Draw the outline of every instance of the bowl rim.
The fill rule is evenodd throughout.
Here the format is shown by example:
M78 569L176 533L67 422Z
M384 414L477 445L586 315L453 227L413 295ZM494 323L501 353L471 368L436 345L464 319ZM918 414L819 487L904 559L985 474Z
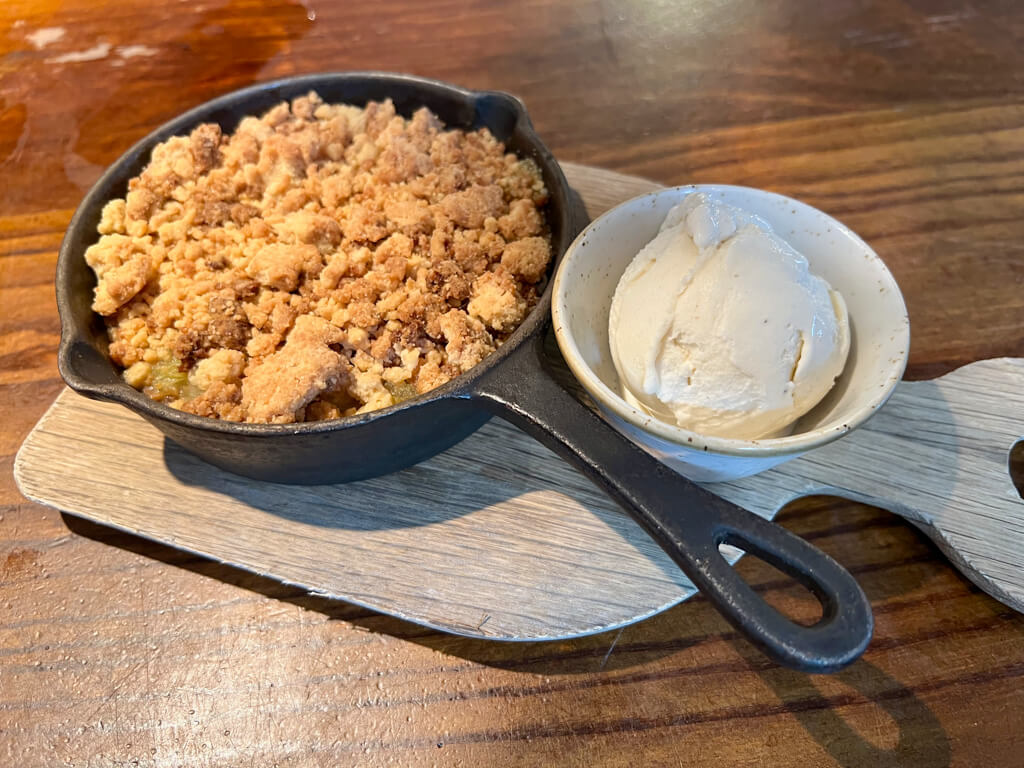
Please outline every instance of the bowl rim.
M310 73L260 82L222 94L179 113L144 136L108 166L79 203L69 223L59 251L54 283L61 329L58 357L59 374L72 389L88 397L118 403L146 418L212 433L268 438L276 436L325 433L369 424L438 400L469 397L474 382L505 359L548 321L554 273L579 225L567 181L558 162L536 132L524 103L516 96L500 90L473 90L442 81L403 73L353 70ZM75 258L85 258L75 243L75 235L87 226L86 214L99 202L111 199L109 187L127 180L130 166L144 153L148 162L149 153L159 143L212 119L215 113L275 91L285 91L278 99L289 101L307 91L335 87L350 80L409 86L428 92L443 92L476 107L486 100L502 102L516 117L511 133L522 132L539 167L557 183L549 186L549 210L559 214L562 236L559 242L552 242L552 265L546 285L535 306L514 332L499 348L470 370L433 389L392 406L336 419L280 424L233 422L183 412L151 398L122 381L96 382L80 374L73 362L83 345L92 348L85 329L71 317L69 276ZM255 106L249 114L256 116L265 110Z
M850 228L825 212L799 200L771 191L746 186L717 184L690 184L662 188L624 201L600 215L584 228L569 247L558 265L553 283L552 316L556 340L567 365L580 383L601 407L642 432L663 440L685 452L710 453L739 458L774 457L799 454L834 441L860 426L888 401L906 370L910 341L909 317L904 299L894 276L874 249ZM752 193L777 203L795 206L824 217L832 227L862 249L867 260L876 269L901 311L897 336L893 338L899 345L899 354L890 357L884 370L885 383L859 406L851 418L838 425L814 429L782 437L743 439L707 435L668 423L631 404L606 384L585 361L571 332L567 317L570 304L565 287L569 270L575 255L596 229L623 208L649 206L662 197L677 197L681 200L692 193L704 191L714 193Z

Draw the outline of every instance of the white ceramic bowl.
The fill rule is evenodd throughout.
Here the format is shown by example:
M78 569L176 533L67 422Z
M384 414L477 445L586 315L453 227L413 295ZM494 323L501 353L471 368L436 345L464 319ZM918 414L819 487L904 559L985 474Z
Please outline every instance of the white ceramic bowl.
M721 481L752 475L837 439L859 426L884 404L903 375L909 348L909 322L904 301L894 278L876 253L858 236L835 219L797 200L761 190L732 186L693 185L662 190L630 200L605 213L581 232L563 257L554 281L552 316L559 347L570 369L617 429L680 473L699 481ZM693 192L704 192L761 216L781 236L808 258L812 272L825 278L845 298L851 323L851 349L843 372L825 399L798 421L789 436L748 440L703 435L662 421L626 402L621 395L620 384L608 346L608 318L612 297L622 273L639 250L653 238L669 210Z

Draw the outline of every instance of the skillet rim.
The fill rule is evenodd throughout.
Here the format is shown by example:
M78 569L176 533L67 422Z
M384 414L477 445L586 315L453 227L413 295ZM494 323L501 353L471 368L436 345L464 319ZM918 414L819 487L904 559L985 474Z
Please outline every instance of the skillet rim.
M138 141L105 170L79 204L69 224L59 252L55 280L61 336L58 352L58 370L67 385L89 398L118 403L145 417L203 432L256 437L290 436L328 433L366 425L438 400L471 397L474 383L505 361L515 350L545 326L549 318L554 272L581 225L574 217L569 185L557 161L538 136L523 102L504 91L466 89L446 82L406 74L377 71L340 71L291 76L238 89L202 103L169 120ZM183 412L150 398L124 382L106 350L106 336L90 338L89 323L95 332L103 321L90 309L87 327L75 316L73 274L81 268L85 249L99 238L95 228L101 208L146 164L155 145L211 120L222 111L258 116L268 108L253 105L270 100L270 105L315 90L349 87L363 90L406 88L417 95L415 101L424 107L431 98L449 98L462 107L464 116L473 115L474 124L445 126L466 129L488 124L480 115L481 107L500 107L514 118L507 136L495 136L507 144L518 136L527 146L516 154L534 159L541 171L550 196L545 213L552 231L558 225L558 239L552 242L553 256L544 290L536 305L504 344L476 366L436 388L395 405L361 414L334 419L286 424L232 422ZM99 381L82 373L76 365L84 355L98 356L109 366L115 381ZM385 93L345 101L361 105L369 100L389 97Z

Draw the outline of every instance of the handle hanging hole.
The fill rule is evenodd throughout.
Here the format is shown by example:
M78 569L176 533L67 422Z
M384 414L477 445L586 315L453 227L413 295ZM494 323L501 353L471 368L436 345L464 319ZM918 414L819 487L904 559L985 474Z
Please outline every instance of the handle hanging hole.
M743 543L732 536L726 536L725 543L719 545L719 554L735 568L742 568L745 572L740 577L776 611L795 623L807 627L817 624L825 617L825 606L821 598L800 579L782 570L750 549L744 549ZM742 556L757 562L749 565L737 565L736 561Z
M1008 454L1008 472L1011 480L1021 498L1024 499L1024 438L1015 443L1011 448Z

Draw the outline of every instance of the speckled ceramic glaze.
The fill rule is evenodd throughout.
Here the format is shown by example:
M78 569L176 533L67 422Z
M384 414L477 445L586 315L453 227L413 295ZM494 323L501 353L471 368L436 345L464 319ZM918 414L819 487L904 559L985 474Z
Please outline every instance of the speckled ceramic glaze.
M574 241L562 261L555 280L552 310L558 343L570 368L616 428L661 460L692 479L703 481L728 480L755 474L836 439L860 425L885 403L904 372L909 346L909 323L905 304L895 280L881 259L864 241L837 220L797 200L760 190L731 186L690 186L662 190L625 202L594 221ZM846 299L852 334L850 354L842 374L824 400L798 421L789 436L748 441L704 435L659 420L624 400L608 344L608 316L613 294L625 268L640 249L655 236L669 209L694 192L704 192L762 217L781 236L808 258L812 272L825 278Z

